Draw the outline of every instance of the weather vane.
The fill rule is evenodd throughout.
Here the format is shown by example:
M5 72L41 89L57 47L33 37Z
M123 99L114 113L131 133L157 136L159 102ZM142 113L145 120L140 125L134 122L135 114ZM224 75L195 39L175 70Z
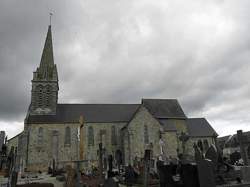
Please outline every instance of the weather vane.
M50 20L50 24L51 26L51 21L53 13L51 12L49 13L50 17L49 15Z

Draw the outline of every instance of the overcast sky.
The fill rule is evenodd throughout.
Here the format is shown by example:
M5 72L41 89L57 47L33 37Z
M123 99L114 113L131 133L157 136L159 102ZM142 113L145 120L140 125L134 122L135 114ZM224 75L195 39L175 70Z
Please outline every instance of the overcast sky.
M140 103L142 98L177 98L181 104L188 117L205 117L220 135L225 135L235 133L237 129L250 130L250 22L250 0L212 0L208 1L194 0L76 0L39 1L35 0L1 0L0 5L0 130L6 130L10 138L23 130L23 123L30 100L32 72L36 69L39 64L49 22L49 12L53 11L52 25L54 52L54 58L58 68L59 78L59 103Z

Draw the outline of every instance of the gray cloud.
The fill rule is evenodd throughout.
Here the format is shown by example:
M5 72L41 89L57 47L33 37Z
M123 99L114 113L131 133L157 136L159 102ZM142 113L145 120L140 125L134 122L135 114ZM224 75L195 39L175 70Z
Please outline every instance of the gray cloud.
M54 12L52 23L55 61L58 67L60 83L59 101L65 103L70 102L93 103L139 103L141 98L178 98L188 116L193 117L205 116L220 134L234 133L236 129L250 130L248 112L250 108L250 86L249 82L250 74L250 38L249 34L250 22L250 1L216 0L205 2L197 0L188 1L172 0L167 1L163 0L154 1L148 0L127 1L123 0L109 0L104 2L100 0L71 1L52 1L10 0L0 2L0 105L0 125L12 135L21 130L24 117L30 101L30 96L32 73L39 64L49 19L48 14L50 10Z

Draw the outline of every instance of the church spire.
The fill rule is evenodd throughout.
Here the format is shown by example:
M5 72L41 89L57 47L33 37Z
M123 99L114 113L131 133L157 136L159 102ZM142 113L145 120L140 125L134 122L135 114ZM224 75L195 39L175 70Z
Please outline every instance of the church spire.
M38 74L39 78L46 79L51 79L53 76L54 62L53 51L52 36L51 29L51 25L49 25L48 28L48 30L44 46L40 63Z
M31 103L30 114L32 115L55 114L57 105L58 95L59 86L58 83L58 76L56 64L54 64L52 38L51 25L49 25L45 42L41 58L40 64L36 71L35 71L33 75L32 86L32 92Z

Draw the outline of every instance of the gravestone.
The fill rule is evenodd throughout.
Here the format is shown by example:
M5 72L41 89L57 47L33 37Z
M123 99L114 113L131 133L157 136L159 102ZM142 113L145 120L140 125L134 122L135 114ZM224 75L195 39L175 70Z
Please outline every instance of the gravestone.
M4 143L5 137L5 131L0 131L0 153L2 151L2 147Z
M113 167L113 157L114 156L110 155L108 157L108 178L113 177L113 171L112 173Z
M104 187L119 187L119 185L113 178L109 178L105 180L104 183Z
M205 159L203 159L197 162L198 171L199 181L200 187L214 187L216 186L215 181L215 179L214 166L212 161Z
M165 187L166 185L165 173L164 168L164 162L162 160L158 160L156 163L157 167L157 170L160 182L160 187Z
M182 164L181 167L181 178L185 187L199 187L199 180L197 168L197 165L187 164Z
M125 182L127 186L132 186L134 184L135 180L135 173L133 167L130 165L126 167L125 170Z

